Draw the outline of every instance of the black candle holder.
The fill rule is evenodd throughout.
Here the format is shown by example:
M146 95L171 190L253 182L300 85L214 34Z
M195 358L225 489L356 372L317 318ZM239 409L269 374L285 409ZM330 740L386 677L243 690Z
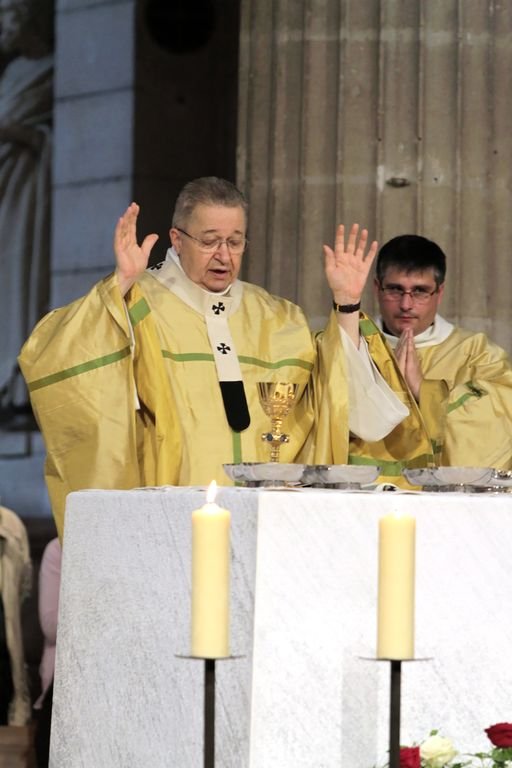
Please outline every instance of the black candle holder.
M390 716L389 721L390 725L389 730L389 768L400 768L400 726L401 704L401 684L402 660L390 660Z
M204 768L214 768L215 764L215 708L216 670L216 659L204 659L204 763Z
M361 657L369 661L386 662L390 664L389 734L389 768L400 768L400 731L401 709L401 691L402 663L429 661L431 657L404 659L394 659Z
M204 661L204 704L203 711L204 715L203 742L203 768L215 768L215 710L216 688L216 662L234 660L244 657L240 655L232 655L224 657L210 658L188 655L179 655L178 653L177 658L199 661Z

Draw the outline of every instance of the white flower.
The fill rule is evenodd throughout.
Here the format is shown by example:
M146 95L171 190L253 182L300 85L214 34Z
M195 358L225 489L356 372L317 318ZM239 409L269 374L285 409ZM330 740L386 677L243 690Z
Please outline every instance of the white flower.
M452 743L449 739L441 737L437 735L432 735L420 744L420 755L422 760L427 768L443 768L458 754L454 748Z

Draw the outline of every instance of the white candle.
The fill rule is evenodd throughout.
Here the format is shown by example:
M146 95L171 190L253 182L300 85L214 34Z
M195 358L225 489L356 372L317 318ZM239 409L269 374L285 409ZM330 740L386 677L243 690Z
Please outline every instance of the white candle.
M379 522L379 553L377 658L398 660L414 658L414 614L415 592L415 517L394 513L381 518Z
M229 643L230 549L230 512L214 503L216 484L213 480L208 490L206 504L192 513L192 594L191 655L203 658L220 658L230 656Z

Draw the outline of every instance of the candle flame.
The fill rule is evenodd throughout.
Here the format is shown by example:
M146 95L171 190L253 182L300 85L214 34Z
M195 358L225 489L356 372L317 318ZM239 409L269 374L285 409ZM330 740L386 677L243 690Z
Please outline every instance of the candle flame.
M215 499L217 491L217 484L215 480L214 481L213 479L208 487L207 492L206 499L208 503L213 503Z

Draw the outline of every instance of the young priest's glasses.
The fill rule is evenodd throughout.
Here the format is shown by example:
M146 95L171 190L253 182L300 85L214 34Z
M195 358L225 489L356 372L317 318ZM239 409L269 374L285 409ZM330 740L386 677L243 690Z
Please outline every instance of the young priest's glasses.
M203 252L212 254L219 250L222 245L225 244L230 252L235 255L241 254L245 249L248 242L248 239L242 236L234 235L228 238L224 239L216 237L198 238L190 234L181 228L179 227L175 227L179 232L197 243Z
M392 285L388 286L379 286L385 300L400 302L405 295L409 295L412 301L418 304L425 304L438 290L437 286L434 290L419 286L415 287L410 290L404 290L401 286Z

